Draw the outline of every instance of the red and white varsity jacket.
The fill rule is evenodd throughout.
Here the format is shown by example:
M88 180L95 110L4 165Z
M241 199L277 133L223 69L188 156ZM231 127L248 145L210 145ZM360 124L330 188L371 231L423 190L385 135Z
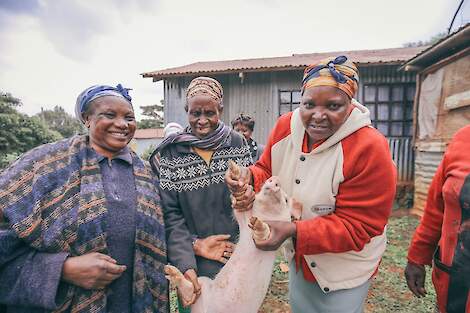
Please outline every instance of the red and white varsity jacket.
M298 109L279 118L269 138L264 152L259 161L251 167L256 191L258 191L266 179L273 175L280 177L282 187L288 195L301 202L303 206L302 219L297 222L295 257L297 264L302 266L305 278L310 281L317 281L324 292L355 287L364 283L373 275L377 268L386 245L385 229L391 210L396 188L396 171L385 137L370 125L369 111L353 99L354 108L348 118L336 133L308 151L305 130L301 121Z

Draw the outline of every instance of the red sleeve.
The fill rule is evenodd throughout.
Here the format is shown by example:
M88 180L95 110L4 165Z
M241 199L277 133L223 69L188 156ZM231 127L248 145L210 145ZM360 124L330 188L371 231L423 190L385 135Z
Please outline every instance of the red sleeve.
M292 112L288 112L290 113L285 114L279 118L276 124L271 132L264 150L259 160L253 165L249 168L252 174L254 183L254 188L255 192L259 192L262 186L266 180L272 176L271 150L274 145L286 137L290 134L290 123L292 115Z
M309 220L297 222L297 232L296 251L298 255L306 255L330 252L335 253L345 252L350 250L359 251L375 236L382 234L389 217L393 203L396 189L396 169L391 157L387 141L377 130L368 127L364 127L342 141L344 160L343 169L344 181L340 184L336 200L336 209L333 214Z

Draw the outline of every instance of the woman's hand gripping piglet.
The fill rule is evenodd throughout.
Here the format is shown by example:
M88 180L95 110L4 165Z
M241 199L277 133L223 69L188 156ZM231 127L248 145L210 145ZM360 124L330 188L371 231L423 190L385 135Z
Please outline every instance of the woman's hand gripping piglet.
M232 206L235 210L240 211L246 211L252 209L255 198L255 193L251 184L252 178L251 171L247 168L238 166L234 161L229 161L229 168L225 175L225 180L229 189L232 194Z

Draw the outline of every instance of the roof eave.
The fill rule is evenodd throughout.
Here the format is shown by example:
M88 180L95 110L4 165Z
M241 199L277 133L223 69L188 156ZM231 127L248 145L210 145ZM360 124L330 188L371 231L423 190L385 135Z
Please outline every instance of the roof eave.
M179 73L175 73L155 74L151 72L141 74L143 78L153 78L153 83L168 78L174 78L191 76L202 75L220 75L238 73L240 72L247 73L277 71L287 71L302 70L309 65L305 64L306 65L290 66L265 67L246 69L242 68L238 69L229 69L217 71L218 70L210 71L200 71ZM376 62L356 62L357 65L361 67L375 66L390 65L399 65L403 64L404 60L395 60L386 62L382 61Z
M178 73L171 73L159 74L145 73L141 74L144 78L148 78L152 77L154 82L167 78L185 77L189 76L202 75L220 75L238 73L242 72L245 73L277 71L285 71L302 70L308 65L302 65L300 66L294 66L272 67L249 68L231 69L222 70L206 71L201 71Z
M436 62L438 60L455 53L469 46L470 46L470 24L465 25L462 29L449 36L444 38L435 44L424 50L419 54L407 61L399 70L403 70L407 71L414 70L421 70L431 64Z

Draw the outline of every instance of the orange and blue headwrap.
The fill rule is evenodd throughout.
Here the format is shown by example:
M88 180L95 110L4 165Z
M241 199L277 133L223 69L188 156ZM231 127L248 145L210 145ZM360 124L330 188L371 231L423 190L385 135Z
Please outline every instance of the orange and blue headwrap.
M320 62L310 65L305 69L302 84L302 94L306 89L318 86L330 86L335 87L343 91L351 98L353 98L358 89L359 77L357 68L354 63L348 60L346 56L339 56L335 58L331 57L320 61Z
M108 96L113 96L122 98L129 102L132 107L132 99L128 92L131 88L124 88L120 83L115 87L104 85L98 85L92 86L88 88L81 92L77 99L75 109L75 113L77 118L83 123L86 123L82 115L87 109L90 103L94 100L101 97Z

